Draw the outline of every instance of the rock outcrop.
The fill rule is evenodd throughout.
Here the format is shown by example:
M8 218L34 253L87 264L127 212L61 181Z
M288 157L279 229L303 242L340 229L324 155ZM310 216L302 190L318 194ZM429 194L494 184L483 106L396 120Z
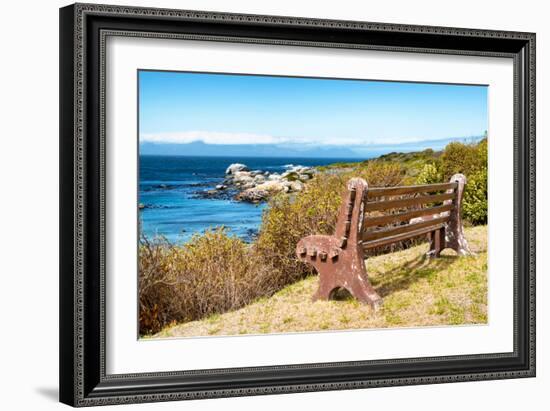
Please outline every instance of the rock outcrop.
M249 170L247 166L243 164L239 163L234 163L227 167L225 174L228 175L232 175L240 171L247 171Z
M235 163L227 167L223 183L216 185L215 189L204 192L201 195L205 197L216 198L226 198L229 193L233 193L232 198L238 201L243 201L255 203L265 201L277 193L292 193L301 191L304 187L304 183L313 178L316 172L315 168L309 167L289 165L286 171L282 174L259 170L250 170L245 164Z

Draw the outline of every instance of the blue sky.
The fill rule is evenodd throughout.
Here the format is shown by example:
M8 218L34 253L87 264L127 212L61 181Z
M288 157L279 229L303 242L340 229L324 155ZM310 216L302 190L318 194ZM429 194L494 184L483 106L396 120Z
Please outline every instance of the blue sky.
M487 129L487 86L433 84L378 81L323 79L150 71L139 71L139 121L140 143L161 143L182 144L196 142L215 144L260 145L264 144L312 147L388 145L482 135Z

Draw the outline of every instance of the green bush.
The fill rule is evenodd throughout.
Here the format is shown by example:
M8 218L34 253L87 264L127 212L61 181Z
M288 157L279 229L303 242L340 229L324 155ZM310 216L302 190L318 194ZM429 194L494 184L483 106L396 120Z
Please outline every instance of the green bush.
M487 186L488 146L487 137L476 144L471 144L451 143L447 145L442 156L441 171L444 181L447 181L454 173L461 173L465 175L467 180L462 206L463 218L473 224L486 224L488 207L487 200Z
M416 183L420 185L426 184L430 184L439 183L442 181L441 175L435 164L428 163L424 165L421 171L417 177Z
M416 184L429 184L447 181L456 173L460 173L466 175L467 183L465 189L462 207L462 211L464 219L474 225L487 223L487 212L488 208L487 199L487 166L488 162L487 139L486 137L476 144L466 144L455 142L448 144L445 148L439 161L426 163L417 177Z
M487 168L484 168L469 177L465 188L462 209L463 217L473 224L487 224L488 199L487 190Z
M445 148L441 158L441 173L444 181L448 181L452 175L459 173L463 174L467 177L487 167L487 139L484 139L477 144L465 144L457 142L449 143Z
M476 145L477 153L481 167L482 168L487 168L488 162L488 142L487 138L484 138Z

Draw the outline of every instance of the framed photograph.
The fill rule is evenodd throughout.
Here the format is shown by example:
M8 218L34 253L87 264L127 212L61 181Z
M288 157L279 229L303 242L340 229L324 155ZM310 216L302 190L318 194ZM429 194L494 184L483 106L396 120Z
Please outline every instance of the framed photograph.
M535 377L535 34L531 33L82 4L60 9L60 205L61 209L60 304L60 400L66 404L81 406L528 377Z

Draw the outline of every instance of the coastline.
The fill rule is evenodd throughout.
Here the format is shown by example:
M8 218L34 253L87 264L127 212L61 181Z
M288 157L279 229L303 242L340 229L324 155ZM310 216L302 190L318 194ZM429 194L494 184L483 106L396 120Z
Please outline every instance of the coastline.
M268 200L271 196L280 192L286 192L292 195L302 190L315 173L317 168L343 162L351 162L358 163L365 160L344 158L245 157L197 156L165 156L146 155L140 156L139 209L140 228L148 238L162 237L174 244L182 244L190 240L195 233L201 234L216 227L225 227L230 235L234 235L247 242L254 241L261 223L262 214ZM241 163L248 171L235 169L228 174L229 166Z

